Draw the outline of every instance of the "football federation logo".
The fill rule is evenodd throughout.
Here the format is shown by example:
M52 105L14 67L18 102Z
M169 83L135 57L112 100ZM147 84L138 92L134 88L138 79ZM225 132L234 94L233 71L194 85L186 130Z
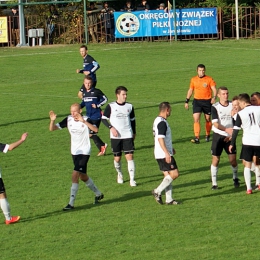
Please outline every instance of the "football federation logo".
M140 24L138 18L132 13L124 13L118 17L116 24L117 29L119 32L120 33L125 36L131 36L135 34L139 30Z

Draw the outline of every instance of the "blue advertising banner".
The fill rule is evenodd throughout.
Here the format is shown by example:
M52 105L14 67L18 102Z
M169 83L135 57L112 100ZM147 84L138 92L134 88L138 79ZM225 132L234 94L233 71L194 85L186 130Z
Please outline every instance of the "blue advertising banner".
M156 36L167 36L175 34L174 28L174 24L175 20L176 20L176 27L177 35L209 34L217 34L218 21L217 20L217 8L196 8L192 9L176 9L176 19L174 18L174 13L171 9L170 12L166 12L163 10L151 10L147 11L125 12L114 12L115 24L115 38L135 37Z

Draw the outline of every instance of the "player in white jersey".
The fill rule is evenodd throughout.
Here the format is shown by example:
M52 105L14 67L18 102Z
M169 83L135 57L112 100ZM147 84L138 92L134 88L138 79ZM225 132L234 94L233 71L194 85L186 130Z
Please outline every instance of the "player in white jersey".
M152 191L152 193L157 203L163 205L161 194L165 189L166 199L166 205L175 205L180 203L172 198L172 181L179 177L179 173L178 168L175 160L173 156L175 154L175 150L173 149L172 142L171 129L166 119L171 115L171 107L169 102L162 102L159 106L159 114L154 121L153 125L154 145L154 154L155 158L158 162L159 168L164 174L164 179L158 187Z
M233 119L231 114L233 109L232 104L228 99L228 89L222 86L218 88L217 95L220 101L214 104L213 104L211 109L212 121L212 126L213 136L211 149L212 159L211 168L212 190L218 189L217 181L218 167L223 149L224 149L228 156L229 162L230 162L233 175L234 186L237 188L240 186L239 180L237 175L238 167L236 156L236 146L234 145L232 152L229 152L229 147L231 138L227 132L228 130L233 128Z
M115 92L117 99L115 102L108 104L103 113L102 121L110 130L111 147L114 157L114 166L117 172L117 182L122 185L123 181L123 176L121 168L121 162L122 150L125 154L125 157L127 161L130 180L130 186L134 187L136 186L135 177L135 164L133 159L134 149L134 141L136 133L136 128L134 108L132 104L126 102L127 96L127 88L123 86L120 86L116 88Z
M11 216L10 210L10 206L8 202L6 192L5 187L1 174L1 168L0 170L0 206L4 215L6 220L5 221L6 225L11 224L18 222L20 220L20 216ZM6 144L0 143L0 152L6 153L14 149L23 143L26 139L28 134L26 133L24 133L19 140L15 142L10 144Z
M59 123L55 124L56 114L52 111L49 112L50 118L50 123L49 130L52 131L61 129L67 127L69 132L71 136L71 152L74 165L74 169L72 173L72 185L71 187L69 204L62 209L65 211L74 209L74 204L79 187L79 178L85 183L87 187L95 193L95 204L105 197L98 189L95 185L91 178L87 175L87 164L90 156L91 148L89 133L90 130L96 132L98 131L98 128L87 121L87 117L81 115L80 104L76 103L72 104L70 110L71 114L65 118Z
M254 155L253 160L251 167L251 172L252 170L255 174L256 178L256 182L254 187L252 188L255 190L260 190L260 161L259 157L255 156ZM250 101L251 105L256 106L260 106L260 94L259 92L255 92L251 94L251 96Z
M252 194L251 175L250 171L253 158L254 155L260 157L260 106L252 106L250 102L250 98L248 94L244 93L238 96L239 106L241 107L241 111L238 112L236 121L234 126L233 131L231 142L229 149L231 151L235 143L238 133L238 132L242 127L243 131L242 144L242 148L240 157L243 161L244 167L244 175L245 181L247 188L247 194Z

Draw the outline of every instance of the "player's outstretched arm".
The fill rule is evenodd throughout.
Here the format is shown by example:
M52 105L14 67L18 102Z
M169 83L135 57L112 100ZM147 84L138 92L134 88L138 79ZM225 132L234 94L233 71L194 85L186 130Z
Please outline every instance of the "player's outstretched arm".
M9 145L9 146L8 150L10 151L14 149L23 143L26 139L28 135L28 133L23 133L23 134L20 139L20 140L17 141Z

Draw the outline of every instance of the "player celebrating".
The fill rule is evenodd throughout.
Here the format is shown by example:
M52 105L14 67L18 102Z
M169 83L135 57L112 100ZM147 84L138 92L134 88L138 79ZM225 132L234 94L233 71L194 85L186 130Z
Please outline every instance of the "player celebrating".
M154 154L157 161L160 169L164 175L164 179L158 187L152 191L152 193L157 203L163 204L161 194L163 190L165 190L166 198L166 205L175 205L180 203L172 198L172 183L179 175L178 168L175 160L172 154L175 154L175 150L173 149L172 144L171 130L167 120L171 113L171 107L169 102L162 102L159 106L159 114L154 121L153 126L154 141L155 143L154 150Z
M0 171L0 205L6 220L5 221L6 225L11 224L18 222L20 220L20 216L11 216L10 211L10 207L7 198L5 190L5 186L1 175L1 168ZM11 144L6 144L0 143L0 151L6 153L9 151L10 151L21 145L26 139L28 134L26 133L24 133L19 140Z
M236 158L236 148L235 143L231 153L228 151L231 139L227 132L228 130L233 128L233 119L231 114L232 112L232 103L228 99L228 89L225 87L219 87L218 92L219 102L212 105L211 113L212 115L212 125L213 136L211 149L212 159L211 168L212 190L218 189L217 180L218 167L220 159L223 149L224 149L228 156L229 161L231 165L233 176L234 186L239 188L240 184L237 174L238 166Z
M90 155L91 150L91 146L89 136L89 129L97 133L98 128L88 122L86 117L81 116L81 112L80 105L76 103L72 104L70 110L71 114L65 118L59 123L55 125L56 115L53 111L49 111L50 119L50 123L49 130L52 131L61 129L67 127L69 132L71 136L71 152L74 165L74 169L72 173L72 183L70 195L70 199L69 204L62 209L65 211L74 209L74 204L79 187L79 178L85 183L87 187L95 193L95 204L105 197L98 189L95 185L91 178L87 175L87 165Z
M250 171L253 158L254 155L258 157L260 156L260 106L252 106L250 103L250 98L248 94L244 93L238 96L238 100L241 111L238 112L234 127L231 141L231 145L229 147L229 151L231 152L235 143L239 130L243 127L242 148L240 157L243 161L244 167L244 175L245 181L247 188L247 194L252 194L251 179L251 175Z
M91 76L89 75L84 78L84 82L83 86L78 93L78 97L82 100L81 107L86 107L86 111L87 121L92 124L99 128L102 114L101 113L101 106L102 106L107 102L107 98L104 93L100 90L92 86L93 82ZM99 136L95 132L91 131L91 135L90 138L92 139L99 150L98 156L101 156L105 154L106 150L107 144L102 141Z
M83 73L85 76L90 75L93 81L93 83L92 87L95 87L97 83L96 72L100 67L100 66L98 63L92 56L88 55L88 49L86 45L82 45L80 48L80 54L83 58L83 69L77 69L76 72L79 73Z
M214 80L210 77L205 75L205 65L199 64L197 67L197 73L198 75L192 78L190 83L190 87L187 93L185 104L185 108L189 110L189 101L194 91L193 109L194 131L195 138L190 141L198 145L200 142L200 116L203 111L206 122L205 129L206 127L206 141L209 142L210 138L210 133L212 124L210 120L211 110L211 104L215 103L216 95L216 84ZM211 96L213 91L213 97Z
M124 151L125 155L128 165L128 170L130 178L130 186L134 187L136 186L135 177L135 164L133 159L134 147L134 141L136 133L136 128L134 108L132 104L126 102L127 96L127 88L123 86L120 86L116 88L115 92L117 99L115 102L108 104L104 111L102 118L102 122L110 129L110 135L112 151L114 155L114 166L118 174L117 178L117 182L122 185L123 181L123 175L121 169L121 161L122 151Z

